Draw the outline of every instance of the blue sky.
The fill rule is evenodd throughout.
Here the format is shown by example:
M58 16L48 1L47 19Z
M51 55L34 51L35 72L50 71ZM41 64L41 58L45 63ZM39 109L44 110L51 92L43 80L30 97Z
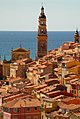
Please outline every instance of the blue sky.
M47 27L48 31L57 31L68 30L68 31L72 30L76 30L77 27L80 31L80 0L0 0L0 30L19 30L34 31L32 30L37 31L38 27L38 18L40 11L41 5L42 7L42 2L45 9L45 11L47 18Z

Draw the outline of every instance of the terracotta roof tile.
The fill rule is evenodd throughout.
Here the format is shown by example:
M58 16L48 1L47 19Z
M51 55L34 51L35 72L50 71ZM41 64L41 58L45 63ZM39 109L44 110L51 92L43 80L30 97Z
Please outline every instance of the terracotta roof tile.
M39 90L44 88L47 87L47 84L43 84L45 85L40 85L36 87L33 87L37 90Z
M3 107L11 108L15 108L26 107L36 107L41 106L41 101L37 99L27 98L23 99L15 99L11 101L7 102L9 103L3 105Z
M67 109L72 110L80 108L80 105L70 104L68 105L62 102L60 102L59 101L58 106L63 109Z

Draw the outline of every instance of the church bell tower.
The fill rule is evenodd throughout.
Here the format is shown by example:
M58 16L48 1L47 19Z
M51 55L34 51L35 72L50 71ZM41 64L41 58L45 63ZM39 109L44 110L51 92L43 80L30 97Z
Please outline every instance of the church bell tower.
M41 12L39 18L38 32L37 41L37 58L40 58L46 55L47 55L47 38L48 38L47 34L46 21L46 17L44 12L44 8L42 5Z
M79 34L77 29L74 35L74 42L76 43L80 43L79 38Z

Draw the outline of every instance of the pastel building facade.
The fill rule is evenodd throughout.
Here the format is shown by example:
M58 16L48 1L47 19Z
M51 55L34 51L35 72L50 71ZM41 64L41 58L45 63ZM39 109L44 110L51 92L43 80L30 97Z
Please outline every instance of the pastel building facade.
M11 61L13 62L17 60L25 59L26 58L30 58L30 50L27 50L21 47L19 48L17 48L11 51Z
M10 102L6 104L3 106L3 119L41 119L41 107L40 109L41 105L41 102L37 99L26 99L16 100L16 99L12 101L8 101Z

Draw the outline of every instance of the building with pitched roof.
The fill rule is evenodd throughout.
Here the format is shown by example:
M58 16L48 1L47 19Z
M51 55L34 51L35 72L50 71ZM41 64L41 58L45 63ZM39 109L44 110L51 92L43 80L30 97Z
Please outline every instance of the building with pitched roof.
M11 61L14 62L17 60L25 59L26 58L30 58L30 50L26 50L25 48L20 47L18 48L17 48L11 51Z
M30 98L27 98L23 99L15 99L11 101L10 101L7 103L3 105L3 119L40 119L41 117L41 101L37 99L33 98L35 99Z

